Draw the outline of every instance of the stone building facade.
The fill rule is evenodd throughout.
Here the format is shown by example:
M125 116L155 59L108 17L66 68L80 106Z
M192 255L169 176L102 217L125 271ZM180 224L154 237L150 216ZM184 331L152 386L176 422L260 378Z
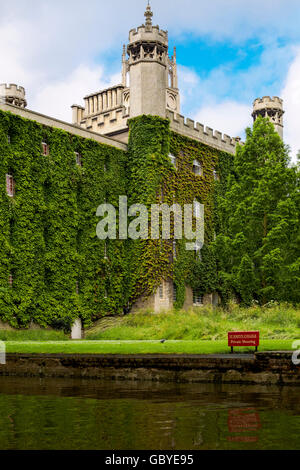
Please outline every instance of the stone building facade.
M28 109L24 89L13 84L0 86L0 109L50 128L60 129L72 135L114 147L126 152L129 132L128 120L137 116L146 115L158 116L169 120L171 132L205 145L211 149L233 155L240 138L230 136L180 115L180 91L178 87L178 80L176 48L170 58L168 47L168 32L152 24L153 13L149 4L145 13L145 23L129 32L129 40L127 46L123 46L122 63L122 83L112 87L92 93L88 93L84 98L84 106L76 104L72 105L72 124L66 123L51 117L45 116ZM145 299L141 297L132 307L132 311L144 308L149 308L156 312L172 308L176 295L173 282L169 279L162 279L158 289ZM260 115L267 117L273 122L279 134L283 136L283 103L279 97L264 97L253 102L253 120ZM200 306L206 303L216 305L218 301L217 293L210 292L200 296L186 285L185 299L183 307Z

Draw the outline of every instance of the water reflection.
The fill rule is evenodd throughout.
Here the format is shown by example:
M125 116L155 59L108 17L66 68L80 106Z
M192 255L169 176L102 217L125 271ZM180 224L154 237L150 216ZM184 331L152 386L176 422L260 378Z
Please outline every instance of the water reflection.
M257 432L261 427L260 418L259 414L255 408L228 409L228 430L230 434L227 438L228 441L235 442L256 442L259 440ZM250 434L251 432L255 432L255 434ZM242 433L248 433L243 435Z
M161 384L149 382L102 382L95 380L25 379L0 377L0 449L7 449L173 449L299 449L300 417L299 388L288 387L282 388L276 387L202 384Z

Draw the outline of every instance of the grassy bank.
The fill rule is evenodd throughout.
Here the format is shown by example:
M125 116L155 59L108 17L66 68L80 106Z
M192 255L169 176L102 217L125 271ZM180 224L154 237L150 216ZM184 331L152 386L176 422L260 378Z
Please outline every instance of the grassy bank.
M213 311L210 307L194 309L188 312L179 311L154 314L148 312L131 315L120 319L118 323L104 330L101 322L86 332L86 339L103 340L158 340L163 338L170 340L226 340L228 331L260 330L261 339L275 339L279 340L300 338L300 309L295 309L285 305L266 308L256 307L245 309L234 307L227 311L219 309Z
M227 345L227 332L232 331L259 330L261 340L260 351L267 350L291 350L293 341L300 338L300 309L295 309L287 305L275 306L264 307L255 307L245 309L234 307L227 311L219 309L213 311L210 307L195 309L188 312L178 311L173 311L156 314L149 312L140 313L123 317L105 318L99 321L91 328L85 331L85 341L70 341L69 336L60 331L38 329L32 330L0 330L0 340L5 341L7 352L33 353L88 353L111 354L159 353L196 354L229 353L230 350ZM238 348L238 352L254 351L254 348ZM161 338L168 341L161 343Z
M63 331L59 331L47 329L37 329L29 330L31 329L11 330L0 330L0 340L3 341L21 341L19 342L26 341L64 341L68 340L70 335L66 335Z
M230 353L230 349L227 345L227 341L223 340L209 341L171 341L163 343L156 341L62 341L53 342L49 341L37 342L6 342L6 353L44 353L105 354L213 354ZM263 340L258 351L273 350L292 350L292 340ZM255 348L236 348L236 352L253 352Z

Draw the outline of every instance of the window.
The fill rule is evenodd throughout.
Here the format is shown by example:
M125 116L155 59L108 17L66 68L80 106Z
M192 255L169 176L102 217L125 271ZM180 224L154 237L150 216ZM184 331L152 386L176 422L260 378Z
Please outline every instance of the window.
M213 172L214 180L217 181L219 180L218 174L216 170L214 168Z
M9 134L8 133L7 138L8 144L11 144L11 138Z
M42 142L42 153L44 156L48 156L49 154L49 146L46 142Z
M177 300L177 288L175 284L173 282L173 302L176 302Z
M164 284L163 281L159 287L159 297L160 299L164 299Z
M202 176L202 167L198 160L194 160L193 165L193 173L197 176Z
M173 240L173 260L176 260L176 240Z
M170 160L172 164L176 169L176 157L174 155L170 154L169 155Z
M200 292L197 289L193 289L193 304L196 306L203 305L203 297Z
M12 287L13 285L13 278L12 274L9 274L8 283L9 281L9 286Z
M13 176L10 174L6 174L6 187L7 195L10 197L14 197L15 193L15 184Z
M80 166L81 168L82 164L82 157L80 153L76 152L75 153L76 161L76 165Z

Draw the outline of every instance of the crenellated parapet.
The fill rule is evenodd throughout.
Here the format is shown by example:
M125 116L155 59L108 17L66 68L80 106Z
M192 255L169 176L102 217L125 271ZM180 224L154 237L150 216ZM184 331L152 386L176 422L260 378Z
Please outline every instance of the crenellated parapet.
M134 28L129 31L129 43L133 43L141 41L148 41L159 42L165 45L169 44L168 43L168 31L163 30L158 27L160 26L154 26L148 27L144 25Z
M129 43L131 44L139 42L143 43L151 42L160 44L164 46L168 47L168 32L160 29L159 26L153 26L152 22L153 14L152 10L150 5L148 4L144 15L146 20L145 23L137 28L131 29L129 33Z
M86 129L90 131L97 132L101 134L110 135L121 133L125 133L128 131L127 122L129 118L129 115L125 107L115 109L104 112L100 114L85 116L84 114L80 114L81 120L77 125ZM73 111L74 113L74 108L81 108L78 106L74 105ZM81 110L78 111L81 113Z
M22 87L15 84L0 84L0 102L4 103L9 104L23 108L27 107L27 102L25 98L25 89Z
M171 130L178 133L201 142L217 149L223 151L233 154L235 153L237 143L242 143L240 138L238 137L233 138L221 132L205 126L181 115L175 113L169 110L166 111L167 117L170 121L170 126Z
M265 97L255 99L253 103L253 108L254 110L258 109L262 109L267 107L283 109L283 100L280 98L276 96L272 97L268 96L263 96Z
M95 132L99 132L107 134L127 128L127 122L129 110L130 90L122 85L118 85L88 95L84 97L85 106L75 105L72 106L73 118L73 124L81 126L87 129L91 129Z

